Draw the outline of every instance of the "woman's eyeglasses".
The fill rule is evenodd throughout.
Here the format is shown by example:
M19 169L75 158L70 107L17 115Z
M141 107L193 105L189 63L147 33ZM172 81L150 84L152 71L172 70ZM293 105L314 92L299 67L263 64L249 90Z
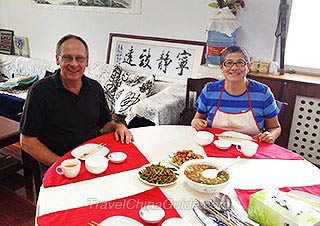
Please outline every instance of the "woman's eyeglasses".
M238 67L245 67L247 64L247 62L242 60L240 60L236 62L230 61L225 61L223 62L223 66L227 68L231 68L234 64L235 65Z
M82 63L86 61L87 57L80 56L74 57L70 56L66 55L68 56L61 56L63 62L66 63L70 63L75 59L76 62L78 63Z

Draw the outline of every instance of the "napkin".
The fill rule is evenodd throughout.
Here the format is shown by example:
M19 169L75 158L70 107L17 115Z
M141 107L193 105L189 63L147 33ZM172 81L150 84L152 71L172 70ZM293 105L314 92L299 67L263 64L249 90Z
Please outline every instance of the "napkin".
M43 187L58 186L73 183L94 178L108 175L139 168L144 165L149 163L145 156L138 150L134 144L124 144L116 141L114 133L110 133L103 135L86 142L83 144L90 143L95 143L97 144L102 143L106 143L106 147L110 150L110 153L119 151L123 152L127 154L127 159L122 163L118 164L110 162L106 171L100 174L91 174L86 170L84 161L81 161L81 167L80 172L78 176L74 178L67 178L63 175L58 175L56 172L56 167L61 164L62 161L66 159L73 158L71 151L66 154L62 157L48 169L44 176L43 183Z
M247 157L237 150L234 145L232 146L227 150L221 150L216 147L213 143L204 147L204 152L205 150L207 157L212 157L237 158L235 157L240 156L242 158L266 159L272 159L295 160L303 160L303 157L287 149L282 147L275 144L270 144L262 142L257 142L259 145L259 147L256 154L252 157ZM219 134L223 132L224 132L224 130L213 128L207 128L206 130L214 134ZM215 135L215 140L218 139Z
M61 211L56 212L44 215L36 218L38 226L45 225L65 226L66 225L87 225L92 220L96 222L100 222L106 219L106 218L118 215L129 217L134 219L146 225L150 225L143 222L139 215L139 211L143 206L152 204L160 206L165 210L165 217L157 224L151 224L154 225L161 225L163 221L169 218L176 217L181 217L178 213L174 208L174 207L163 193L159 188L160 187L156 187L141 193L131 196L125 197L120 199L99 203L77 208Z
M235 189L235 191L240 202L246 211L248 211L249 202L250 198L250 195L263 189ZM291 190L297 190L307 192L315 195L320 196L320 185L311 185L313 186L309 186L291 187L286 187L280 188L278 189L284 192L287 192Z

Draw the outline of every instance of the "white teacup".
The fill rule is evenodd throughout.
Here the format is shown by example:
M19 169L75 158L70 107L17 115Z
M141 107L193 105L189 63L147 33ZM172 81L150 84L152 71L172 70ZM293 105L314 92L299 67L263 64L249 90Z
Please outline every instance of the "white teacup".
M254 156L256 153L259 145L257 143L250 141L242 141L241 143L236 145L236 149L244 154L245 156L250 157Z
M77 176L79 174L80 170L81 164L80 160L76 159L65 159L60 165L56 167L56 170L57 174L62 175L64 174L67 178L73 178Z

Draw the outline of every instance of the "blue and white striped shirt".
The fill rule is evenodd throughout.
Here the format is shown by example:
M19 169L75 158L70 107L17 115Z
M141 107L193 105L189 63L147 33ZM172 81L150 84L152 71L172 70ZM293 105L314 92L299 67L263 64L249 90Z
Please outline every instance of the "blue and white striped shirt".
M264 128L264 118L272 118L278 115L279 111L274 98L273 94L268 86L266 85L250 79L247 80L249 81L248 88L249 92L254 116L260 128L260 129ZM196 102L197 111L202 114L207 114L207 119L208 125L212 124L213 115L215 114L221 90L225 80L220 80L218 81L209 83L205 86ZM248 98L247 92L244 92L243 94L235 96L230 94L224 89L222 95L220 103L220 110L231 113L240 113L249 109L250 108Z

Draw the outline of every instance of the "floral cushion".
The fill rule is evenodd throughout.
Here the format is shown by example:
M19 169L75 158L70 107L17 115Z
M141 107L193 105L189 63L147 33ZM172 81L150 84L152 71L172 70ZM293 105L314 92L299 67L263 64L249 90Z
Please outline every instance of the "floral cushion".
M117 114L127 116L132 106L137 103L141 100L151 96L152 92L152 88L155 80L155 76L153 75L146 74L134 72L128 72L123 69L119 65L115 65L112 71L111 75L105 85L104 84L105 94L111 112Z
M128 73L124 70L118 65L115 65L109 78L106 82L104 86L104 90L106 99L110 110L113 114L114 112L114 106L115 102L114 100L115 94L117 90L125 79L126 81L128 77Z

